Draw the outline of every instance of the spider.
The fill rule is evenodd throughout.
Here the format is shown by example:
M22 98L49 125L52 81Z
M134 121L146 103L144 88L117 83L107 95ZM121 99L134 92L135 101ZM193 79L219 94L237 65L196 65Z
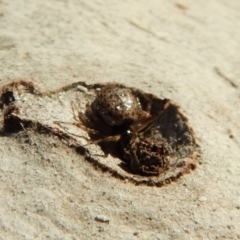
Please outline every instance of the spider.
M86 105L86 111L83 113L77 110L76 105L71 101L71 105L74 113L77 112L74 116L76 123L55 121L55 123L59 125L64 124L70 124L85 130L90 134L92 140L87 144L106 142L117 142L122 150L124 160L128 162L132 171L137 174L151 176L158 175L163 171L167 169L168 163L168 153L163 144L150 138L144 140L144 132L150 128L154 122L169 105L170 101L167 99L163 100L164 104L162 110L156 114L151 114L152 102L151 95L143 93L142 91L132 88L128 88L120 84L110 84L103 85L96 93L96 96L92 103Z

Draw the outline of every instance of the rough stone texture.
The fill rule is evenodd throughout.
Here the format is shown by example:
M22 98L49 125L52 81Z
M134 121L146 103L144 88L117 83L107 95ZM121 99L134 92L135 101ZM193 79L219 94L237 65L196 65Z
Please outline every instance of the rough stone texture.
M36 136L28 132L0 138L0 239L180 239L240 239L240 160L240 110L240 59L238 51L240 47L240 2L236 0L165 1L161 0L106 1L98 0L86 2L77 0L67 1L38 1L20 0L14 1L0 0L0 76L1 84L17 79L30 80L35 82L45 89L53 89L77 81L85 81L89 83L114 81L134 86L163 98L170 98L179 104L195 130L203 152L203 158L201 164L195 172L164 188L137 186L119 181L97 170L72 151L61 147L61 142L55 146L56 139L42 135Z

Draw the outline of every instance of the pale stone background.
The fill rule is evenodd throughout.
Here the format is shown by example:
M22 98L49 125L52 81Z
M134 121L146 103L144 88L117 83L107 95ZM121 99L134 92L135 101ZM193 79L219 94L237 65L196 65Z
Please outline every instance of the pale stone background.
M162 188L135 186L129 183L125 183L95 169L81 157L58 143L55 138L24 133L0 138L0 239L240 239L240 60L240 0L200 0L196 1L184 0L127 0L123 1L97 0L88 1L76 0L51 0L47 1L35 0L0 0L0 79L2 84L11 80L20 79L34 81L44 89L53 89L77 81L85 81L89 83L114 81L137 87L160 97L167 97L178 103L188 117L198 137L203 153L201 164L196 171L173 184ZM106 218L110 223L96 222L95 217Z

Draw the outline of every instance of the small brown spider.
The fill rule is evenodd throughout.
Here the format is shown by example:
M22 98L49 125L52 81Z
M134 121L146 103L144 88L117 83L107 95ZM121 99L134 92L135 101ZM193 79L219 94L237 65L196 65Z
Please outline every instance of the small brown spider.
M119 84L108 84L101 87L97 92L96 97L92 103L86 105L86 111L83 113L78 111L78 113L75 117L76 123L66 123L69 124L74 125L87 131L91 136L92 141L89 144L109 141L118 142L124 154L123 160L130 162L131 170L135 173L152 176L153 175L158 175L166 169L168 165L167 157L162 157L168 154L167 153L162 144L150 139L144 140L142 133L147 129L149 129L154 122L169 105L169 100L163 100L164 102L162 110L153 116L151 113L152 104L150 96L137 89L128 88ZM71 103L74 113L77 109L73 102ZM58 124L67 124L64 122L54 122Z

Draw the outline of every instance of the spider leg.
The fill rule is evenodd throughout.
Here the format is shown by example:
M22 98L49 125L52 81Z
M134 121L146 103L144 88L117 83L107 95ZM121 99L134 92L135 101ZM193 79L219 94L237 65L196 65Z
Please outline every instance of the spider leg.
M84 125L85 123L85 125L90 123L90 122L86 116L85 117L84 113L78 111L78 109L76 105L72 100L71 102L71 106L74 117L74 119L77 123L80 120ZM91 111L88 109L90 109L90 105L87 103L86 105L87 111Z
M109 156L109 153L103 153L105 154L100 155L102 154L94 154L94 155L99 157L106 158Z
M156 166L156 171L149 171L146 166L145 166L140 163L136 154L136 151L132 150L131 151L131 157L132 157L130 165L131 167L131 171L132 169L134 173L138 173L145 176L158 176L159 174L158 168Z
M77 111L77 107L73 101L70 102L73 114L74 120L77 122L79 119L78 120L79 112ZM76 111L78 113L76 116Z
M130 153L132 158L131 161L130 165L132 170L135 171L141 169L141 165L139 161L135 151L132 150Z
M91 134L98 134L98 131L96 131L93 129L89 128L84 125L80 123L67 122L59 121L54 121L54 124L56 124L60 126L61 127L63 127L62 124L66 125L70 125L75 126L86 131L87 132ZM77 133L76 136L78 136Z
M90 145L92 144L96 144L102 142L116 142L121 138L121 134L119 134L117 135L105 137L97 140L90 141L86 144L84 146Z
M86 113L88 117L89 115L89 118L87 118L82 114L80 115L83 115L78 117L86 119L85 122L87 122L87 124L96 123L94 124L99 124L99 116L98 116L94 113L90 104L88 102L86 105Z
M149 94L144 94L141 90L135 89L133 89L133 93L140 99L140 102L144 101L146 106L144 107L144 111L148 113L150 112L152 105L152 100Z
M166 100L168 101L164 104L162 111L158 112L160 113L155 116L152 116L145 121L143 122L137 122L131 125L130 127L132 131L136 133L136 132L138 133L147 131L152 125L155 121L157 119L158 119L161 114L168 108L170 104L170 100Z
M75 126L82 129L91 134L98 134L98 131L93 129L93 128L87 126L91 125L89 120L86 118L84 114L78 111L76 104L72 101L70 102L73 114L73 117L76 122L67 122L59 121L55 121L53 122L61 127L62 127L62 124L66 125L70 125ZM73 134L71 135L78 136L77 134ZM80 123L79 121L80 119Z
M78 111L76 104L72 101L71 102L71 107L74 115L74 119L77 123L78 122L80 121L82 124L83 125L89 126L89 128L94 129L95 129L95 125L99 122L99 120L95 114L93 112L89 103L86 104L86 109L85 113ZM86 113L87 115L89 117L86 117Z

